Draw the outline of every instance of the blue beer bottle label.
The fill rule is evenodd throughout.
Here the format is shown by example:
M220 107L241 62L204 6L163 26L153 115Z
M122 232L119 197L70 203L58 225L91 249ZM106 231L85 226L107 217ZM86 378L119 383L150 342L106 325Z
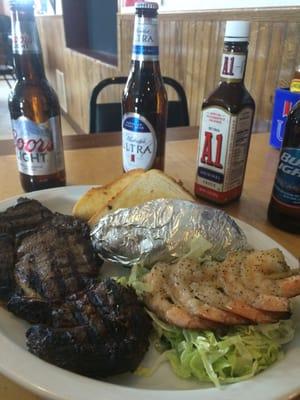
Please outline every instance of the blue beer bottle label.
M291 148L287 147L283 148L281 153L276 177L273 190L273 196L280 201L286 204L294 206L300 206L300 148Z

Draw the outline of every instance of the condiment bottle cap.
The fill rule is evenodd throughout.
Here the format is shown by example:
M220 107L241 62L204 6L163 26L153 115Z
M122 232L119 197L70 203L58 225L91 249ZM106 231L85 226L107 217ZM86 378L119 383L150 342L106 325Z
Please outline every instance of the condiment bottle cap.
M10 0L10 2L9 2L11 6L30 6L28 7L34 6L34 0Z
M155 2L145 2L147 1L143 2L139 1L140 2L136 2L135 5L136 9L157 9L159 8L157 3Z
M226 23L225 36L225 41L240 42L244 42L248 41L250 29L250 23L247 21L227 21Z

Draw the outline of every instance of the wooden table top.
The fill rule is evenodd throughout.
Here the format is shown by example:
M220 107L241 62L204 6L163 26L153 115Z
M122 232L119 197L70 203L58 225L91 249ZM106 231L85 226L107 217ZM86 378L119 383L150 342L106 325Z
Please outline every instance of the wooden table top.
M267 210L275 175L278 160L279 152L268 145L268 134L252 134L243 192L240 200L223 207L229 214L246 222L268 235L282 245L296 257L300 259L300 235L289 234L274 227L267 221ZM121 139L120 132L94 135L76 135L64 137L65 156L68 185L96 184L104 184L116 178L122 174L121 156ZM165 172L177 179L181 180L186 188L193 193L196 165L198 128L194 127L174 128L168 130L167 140ZM23 193L20 185L13 145L11 141L0 141L0 200ZM0 375L0 399L11 400L36 400L40 398L17 385L5 377Z

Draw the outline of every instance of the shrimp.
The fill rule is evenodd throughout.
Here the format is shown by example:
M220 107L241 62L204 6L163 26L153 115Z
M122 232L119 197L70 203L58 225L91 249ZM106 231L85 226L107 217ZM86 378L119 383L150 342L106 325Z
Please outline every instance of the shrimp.
M188 259L183 259L173 264L157 263L148 274L144 275L144 282L150 287L150 291L144 294L144 301L147 307L155 313L163 320L167 322L183 328L196 329L215 329L224 325L235 325L255 323L271 323L290 316L290 310L289 298L300 294L300 276L299 271L293 271L288 267L280 250L274 249L262 251L237 251L229 253L223 262L207 262L200 265L195 261Z
M299 270L292 271L286 263L282 252L278 249L272 249L270 250L254 251L246 257L245 261L241 270L241 277L242 281L254 290L258 292L261 292L275 296L279 296L289 298L300 294L300 279Z
M232 298L223 293L219 288L211 286L207 286L205 282L204 284L193 283L191 287L196 296L200 298L204 296L209 304L245 318L248 323L252 322L257 323L269 323L274 322L278 320L279 314L275 314L270 312L257 309L236 298ZM282 314L281 317L285 317Z
M230 325L249 323L251 321L258 323L269 323L278 320L278 316L271 313L256 309L237 299L232 299L222 291L222 288L218 287L216 279L219 266L219 263L203 265L199 266L197 262L185 259L180 261L175 265L171 267L170 276L169 280L176 285L173 289L176 293L177 297L186 308L192 313L198 313L207 318Z
M239 316L232 313L213 306L207 303L207 299L203 296L199 296L191 289L191 285L199 267L196 263L189 259L185 259L172 266L168 279L172 299L178 301L190 313L197 316L228 325L234 325L247 323L247 320Z
M144 294L143 299L147 307L156 314L160 318L164 321L182 328L197 329L215 329L218 325L211 321L206 320L190 314L182 307L174 303L171 299L167 289L166 280L166 271L169 265L161 263L157 263L152 269L144 278L144 282L149 285L151 291Z
M243 284L240 272L243 267L243 263L246 257L246 252L232 252L227 257L220 265L218 273L218 283L224 290L227 295L232 298L237 299L255 308L268 311L283 312L289 312L289 304L288 299L282 297L269 294L265 294L260 291L259 292L252 289L250 282Z

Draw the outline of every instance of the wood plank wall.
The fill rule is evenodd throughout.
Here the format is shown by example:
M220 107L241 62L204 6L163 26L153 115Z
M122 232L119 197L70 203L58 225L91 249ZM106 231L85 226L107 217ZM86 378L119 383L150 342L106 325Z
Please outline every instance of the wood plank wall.
M210 93L218 82L223 39L226 20L235 19L251 20L251 31L246 76L246 85L256 102L255 131L269 130L272 111L274 89L279 86L287 86L295 68L300 62L300 7L288 7L284 8L211 11L165 14L160 14L160 54L162 74L178 80L183 86L187 94L191 125L198 125L200 108L204 97ZM92 88L101 80L109 76L127 75L130 63L133 28L133 15L118 15L118 31L119 65L115 68L65 47L63 23L61 16L39 17L38 22L44 54L47 75L55 88L56 85L56 69L61 70L65 75L68 111L68 115L83 131L88 132L89 121L88 104ZM101 101L114 101L120 98L120 91L114 89L105 92Z

